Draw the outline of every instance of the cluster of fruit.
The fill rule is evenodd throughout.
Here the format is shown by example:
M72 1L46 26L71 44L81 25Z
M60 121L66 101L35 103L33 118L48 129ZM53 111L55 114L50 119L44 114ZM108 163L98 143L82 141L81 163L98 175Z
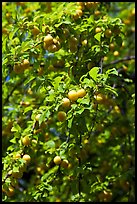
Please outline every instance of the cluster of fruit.
M19 187L18 186L18 182L17 179L22 178L23 174L26 169L26 167L29 163L31 161L31 157L27 154L25 154L21 157L21 154L20 153L16 153L13 157L14 160L17 160L21 158L25 161L24 162L21 166L20 166L18 171L10 170L8 173L8 177L11 177L10 181L11 179L11 181L10 185L7 187L8 186L4 187L3 185L2 190L7 196L9 196L10 197L14 195L15 193L15 188Z
M63 161L60 156L55 156L53 160L56 165L59 165L64 168L69 168L71 165L68 160L64 159Z
M44 49L48 50L50 52L55 52L59 50L60 48L60 44L59 39L58 41L55 37L54 39L49 33L48 35L44 37Z
M15 63L13 69L16 74L19 74L25 72L23 71L30 68L30 63L28 59L24 59L22 63Z
M83 14L83 10L86 9L95 9L99 3L100 2L77 2L78 8L77 7L76 12L73 16L73 19L76 20L82 16Z
M68 99L67 97L62 99L62 106L65 108L69 108L71 105L71 101L72 103L74 102L79 98L83 98L86 94L86 93L85 89L81 88L83 89L79 89L78 91L74 90L69 91L68 95ZM58 120L61 122L65 121L67 116L67 114L63 111L59 111L57 115Z

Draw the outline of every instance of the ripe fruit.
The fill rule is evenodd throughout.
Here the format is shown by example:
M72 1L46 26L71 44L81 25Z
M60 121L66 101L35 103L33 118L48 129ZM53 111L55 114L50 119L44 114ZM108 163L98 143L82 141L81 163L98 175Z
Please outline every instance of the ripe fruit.
M37 69L37 71L39 76L42 76L44 72L44 69L40 67Z
M98 16L102 13L98 10L94 12L95 16Z
M76 37L72 36L69 41L69 48L71 52L76 52L77 50L78 41Z
M99 102L97 103L101 103L105 100L105 96L101 93L98 94L93 97Z
M78 41L79 40L75 37L73 35L70 39L70 44L73 45L77 45Z
M68 97L71 101L76 101L78 99L78 95L76 91L75 90L71 90L70 92L69 90Z
M69 164L68 160L63 160L62 162L61 160L61 165L63 168L67 168Z
M135 16L135 8L133 8L131 12L132 16Z
M116 46L112 43L110 43L109 47L111 51L113 51L115 47Z
M86 39L82 41L82 45L85 46L87 45L88 41Z
M130 25L131 24L131 20L130 19L126 19L122 21L127 25Z
M16 153L16 156L15 154L14 159L18 159L21 158L21 154L20 153Z
M39 119L41 115L42 114L39 114L35 116L35 120L38 121L39 121Z
M22 138L22 142L24 146L26 146L30 145L30 140L29 136L26 136Z
M65 64L65 63L63 59L62 60L58 60L52 65L56 68L62 68Z
M70 100L67 98L63 98L62 102L62 106L65 107L69 107L70 105Z
M2 28L2 34L8 34L8 30L6 28Z
M24 68L22 69L26 69L29 68L30 64L28 59L24 59L23 62L22 64L21 62L21 66Z
M110 38L112 34L112 31L109 29L108 28L105 32L105 36L108 38Z
M54 44L50 44L52 45L48 46L47 50L50 52L54 52L58 51L58 47Z
M86 138L83 142L85 143L83 144L89 144L89 140L87 139Z
M102 31L103 30L99 27L98 26L95 30L95 33L98 33Z
M21 172L12 172L12 175L13 177L19 179L17 178L22 178L23 174L23 172L19 171Z
M83 98L86 94L86 93L85 89L81 89L77 91L77 94L78 98Z
M25 156L24 154L22 158L27 162L25 163L29 163L31 161L31 157L27 154L25 154Z
M61 122L65 121L66 119L66 113L63 111L59 111L57 115L58 120Z
M61 199L60 198L56 198L56 201L54 202L61 202Z
M8 191L6 191L7 196L9 196L9 197L14 195L15 191L15 189L11 186L9 186Z
M62 161L60 156L55 156L53 160L56 165L57 165L61 164L61 160Z
M111 191L107 191L105 190L99 194L99 200L102 202L107 202L111 201L112 197L112 192Z
M23 73L24 69L23 68L20 64L14 64L14 65L13 69L16 74L18 74Z
M45 46L51 46L49 45L53 44L53 38L49 33L46 37L45 35L44 42Z
M78 17L81 17L83 14L82 10L78 9L76 11L76 15L78 15Z
M121 112L119 106L115 105L114 107L114 111L117 113L120 113Z
M34 36L39 34L40 32L39 28L35 26L34 27L32 30L32 33Z
M25 106L29 106L30 104L28 101L24 102L25 101L21 101L20 104L20 105Z
M73 19L76 20L82 16L83 15L83 11L81 9L77 9L75 14L73 15Z
M63 33L65 37L68 37L70 32L69 31L67 28L63 28Z
M114 51L113 55L115 56L119 56L119 52L118 51Z

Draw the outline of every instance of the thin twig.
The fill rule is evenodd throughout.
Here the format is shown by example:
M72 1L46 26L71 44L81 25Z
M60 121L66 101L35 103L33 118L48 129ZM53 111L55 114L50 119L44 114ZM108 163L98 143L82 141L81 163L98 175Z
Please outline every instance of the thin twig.
M113 61L107 64L104 64L103 67L108 67L108 66L116 64L121 62L130 60L135 59L135 56L127 56L123 58L118 60Z

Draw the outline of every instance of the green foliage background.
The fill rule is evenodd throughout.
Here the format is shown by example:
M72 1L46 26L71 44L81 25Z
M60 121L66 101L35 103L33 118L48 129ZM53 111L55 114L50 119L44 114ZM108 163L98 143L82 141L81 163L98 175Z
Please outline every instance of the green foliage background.
M81 8L76 2L10 2L2 2L2 9L2 128L2 185L3 193L2 197L3 201L16 202L20 201L24 202L28 202L32 201L39 202L43 201L48 202L78 202L82 201L86 202L125 201L125 202L134 201L135 197L134 186L134 177L135 135L135 89L134 85L135 79L135 64L134 60L135 48L135 3L131 2L94 2L83 3ZM62 99L67 97L69 90L78 90L82 88L86 89L86 95L71 104L69 108L62 107ZM59 46L58 50L49 52L44 47L44 37L51 34ZM56 155L60 156L62 160L66 159L70 163L67 169L59 165L55 165L53 160ZM29 67L23 70L15 71L15 65L22 63L24 59L29 60ZM60 110L66 112L67 117L64 122L60 122L57 115ZM22 142L22 138L27 135L31 141L28 146L24 146ZM22 157L25 154L31 155L31 162L27 165ZM8 196L8 190L11 185L14 189L13 196ZM105 99L101 101L96 100L96 94L101 94ZM110 37L105 34L106 30L111 30ZM76 15L79 9L83 11L81 16ZM19 159L15 158L17 152L22 156ZM41 114L39 120L35 120L37 114ZM96 32L97 27L101 28L101 32ZM19 174L18 178L14 177L15 172ZM39 31L34 32L34 28Z

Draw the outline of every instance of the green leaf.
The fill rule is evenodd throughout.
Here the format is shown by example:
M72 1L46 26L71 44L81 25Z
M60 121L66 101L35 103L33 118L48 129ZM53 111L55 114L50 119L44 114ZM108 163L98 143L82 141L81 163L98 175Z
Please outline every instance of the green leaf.
M10 142L14 144L16 144L16 138L15 137L11 139ZM10 150L12 149L11 147Z
M22 51L24 51L24 52L31 48L32 48L32 43L29 41L26 42L25 40L24 43L23 41L21 47L22 45Z
M15 123L11 130L11 132L21 132L21 130L20 126L16 123Z
M46 120L45 119L49 117L50 116L50 112L48 108L47 110L44 111L41 115L39 119L39 124L40 126L42 122Z
M56 166L50 169L49 170L49 171L42 176L41 179L42 182L46 180L47 178L48 180L48 177L52 174L56 173L56 172L58 168L57 164Z
M50 141L46 142L47 147L51 148L55 148L55 142L52 140L48 140Z
M24 85L24 86L28 84L30 82L35 79L35 76L31 76L25 80Z
M14 34L20 29L18 27L13 30L15 31L10 32L9 36L9 40L12 40L14 36Z
M27 107L24 109L24 114L31 110L33 110L33 107L31 106Z
M61 84L62 77L59 76L55 78L53 84L55 90L57 90L59 86L60 82Z
M83 104L89 105L89 101L90 102L89 98L84 98L86 99L80 98L77 100L78 103Z
M85 78L83 81L83 85L84 83L86 87L94 87L94 83L92 79Z
M101 32L96 34L95 33L94 37L96 40L100 42L101 36Z
M85 107L81 108L75 112L78 114L82 114L85 109Z
M105 88L105 90L108 90L117 96L118 96L118 94L114 88L110 86L107 85Z
M71 117L68 121L68 128L71 128L74 117Z
M114 74L112 75L117 75L118 77L118 73L116 69L114 68L107 70L106 73L107 75Z
M99 67L93 67L89 72L90 78L91 76L93 80L94 78L94 81L96 81L99 69Z

